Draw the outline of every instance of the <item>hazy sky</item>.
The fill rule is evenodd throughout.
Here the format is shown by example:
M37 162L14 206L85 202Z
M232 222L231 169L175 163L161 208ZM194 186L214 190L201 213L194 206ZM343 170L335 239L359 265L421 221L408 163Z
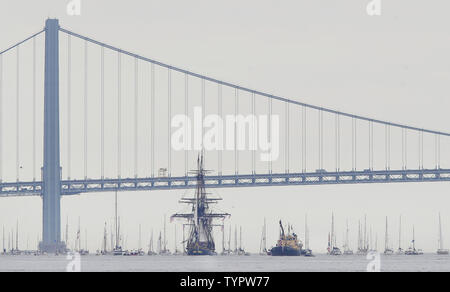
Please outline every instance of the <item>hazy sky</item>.
M16 1L2 0L0 7L0 50L43 28L46 17L57 17L64 28L142 55L213 77L301 101L384 120L449 132L450 61L448 54L450 48L448 12L450 8L448 1L382 0L382 15L369 17L366 12L367 0L309 0L283 1L253 0L127 1L82 1L81 16L66 16L66 0ZM447 183L416 184L289 187L277 187L261 189L225 189L215 191L224 198L219 208L232 214L231 225L242 225L244 246L251 251L258 251L263 218L267 217L270 245L275 243L280 218L293 224L298 233L303 236L304 215L308 213L312 249L318 252L325 252L332 210L336 217L338 243L342 240L345 221L349 220L353 249L356 244L357 222L366 214L378 238L378 248L384 247L384 217L389 216L393 246L398 247L398 216L404 216L403 243L405 249L412 234L412 224L416 227L417 247L433 252L437 245L437 215L442 212L444 231L450 247L450 213ZM146 245L152 228L157 234L163 225L163 218L181 209L177 202L183 192L175 191L123 193L119 196L123 230L128 248L136 248L138 241L138 225L142 224L142 245ZM62 223L69 219L71 241L75 235L79 215L83 230L88 227L88 243L91 250L99 249L104 222L113 218L113 194L89 194L62 199ZM8 233L20 219L21 248L25 248L27 236L30 248L34 247L41 225L41 200L37 198L2 198L0 202L0 221ZM13 81L4 95L3 178L8 181L15 180L15 117L14 86ZM73 149L73 176L82 176L82 142L76 140ZM5 68L14 68L13 74L4 74L6 80L15 76L15 52L5 57ZM74 78L81 76L83 68L74 48L73 70ZM65 80L62 76L61 102L62 114L61 128L65 127ZM61 134L63 175L67 177L66 168L66 135ZM82 107L82 89L74 89L74 112ZM74 136L81 134L83 126L73 113L72 130ZM448 144L442 144L442 167L449 166ZM173 247L173 224L168 224L169 249ZM328 152L326 167L333 170L335 160ZM98 177L98 164L89 169L89 177ZM133 155L125 155L126 167L132 169ZM88 121L98 124L98 114L92 112ZM434 153L427 154L426 163L432 168ZM29 114L25 112L22 127L32 121ZM30 110L30 106L24 93L23 100L24 111ZM24 147L21 162L32 156ZM24 176L30 180L32 171L24 166ZM407 161L412 164L418 157L413 151ZM384 166L384 157L377 157L376 165ZM23 135L22 144L29 144L30 135ZM107 173L115 173L115 167L107 165ZM124 127L124 138L129 136L129 125ZM98 156L94 151L90 157L97 162ZM61 35L62 47L66 43L65 35ZM142 143L140 153L145 153L146 145ZM22 66L30 66L25 56ZM108 159L114 161L113 148ZM146 93L145 80L140 90ZM393 150L397 163L400 154ZM61 51L61 59L65 60L67 54ZM430 144L425 147L430 151L435 148ZM81 53L83 47L74 40ZM117 87L111 82L107 90ZM293 142L297 139L295 133L291 133ZM334 134L334 128L324 130ZM221 236L216 237L220 248ZM115 113L113 106L107 114ZM127 143L124 152L130 152ZM4 110L12 105L13 110ZM24 86L23 92L31 88Z

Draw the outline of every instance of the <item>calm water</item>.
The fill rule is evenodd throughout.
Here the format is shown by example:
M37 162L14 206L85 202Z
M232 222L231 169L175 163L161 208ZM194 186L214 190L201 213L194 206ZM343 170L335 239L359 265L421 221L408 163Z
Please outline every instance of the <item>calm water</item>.
M333 257L325 255L319 255L313 258L297 257L288 257L284 258L263 256L225 256L203 257L169 256L118 257L110 256L98 256L92 255L81 257L81 271L154 271L203 272L218 271L229 272L234 271L238 272L281 271L365 271L369 262L364 256L347 256ZM450 272L450 257L428 254L420 256L380 256L381 271L445 271ZM67 265L70 261L64 256L0 256L0 271L65 271Z

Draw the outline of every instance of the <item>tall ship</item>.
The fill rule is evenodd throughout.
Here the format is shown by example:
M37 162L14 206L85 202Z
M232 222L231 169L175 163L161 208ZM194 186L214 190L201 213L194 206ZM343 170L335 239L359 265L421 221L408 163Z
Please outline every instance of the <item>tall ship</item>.
M269 254L273 256L298 256L302 255L302 249L303 245L298 239L298 235L293 232L292 227L288 224L288 231L286 234L282 224L281 219L279 223L280 225L280 237L275 247L270 250Z
M184 219L188 221L189 235L186 244L185 251L187 255L195 256L208 255L216 255L216 249L213 234L213 226L224 226L222 224L218 225L214 225L213 221L217 219L226 219L231 215L227 213L217 213L212 210L211 206L221 200L220 198L213 198L206 192L205 185L205 175L210 171L204 170L204 161L203 154L200 154L197 160L197 170L191 172L196 176L196 185L195 196L192 198L183 197L179 202L182 203L191 205L192 211L191 213L178 213L171 216L171 219Z

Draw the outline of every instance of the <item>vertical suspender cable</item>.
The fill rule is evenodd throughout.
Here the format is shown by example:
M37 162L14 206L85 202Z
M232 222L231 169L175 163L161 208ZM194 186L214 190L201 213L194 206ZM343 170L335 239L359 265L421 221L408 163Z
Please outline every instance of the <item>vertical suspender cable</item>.
M401 144L402 148L401 152L402 156L402 170L406 169L405 168L405 139L404 128L401 128L401 134L402 140Z
M339 147L338 136L338 121L339 115L336 114L335 117L335 171L338 172L338 158L339 152L338 145Z
M117 120L117 149L117 165L118 177L120 180L121 176L121 53L119 50L118 55L118 86L117 90L118 96Z
M408 153L407 148L408 144L407 135L408 131L406 128L404 133L405 137L404 139L405 143L405 152L404 150L405 156L405 167L404 165L405 170L407 169Z
M421 155L420 153L421 157L421 169L425 168L424 167L424 138L423 134L424 134L422 130L421 133Z
M219 143L220 147L218 150L218 175L221 176L222 174L222 157L224 146L223 148L224 140L224 134L222 130L219 135ZM222 88L222 84L218 84L218 114L220 119L222 119L223 113L223 107Z
M84 178L87 179L87 175L88 165L87 166L88 156L87 152L88 146L88 113L88 60L88 43L86 40L84 48L85 49L84 58Z
M271 144L272 142L272 110L273 102L272 98L268 97L269 101L269 128L268 126L269 132L269 140ZM269 173L271 176L272 172L272 152L270 152L269 157Z
M388 142L387 140L388 136L387 131L388 127L389 126L385 125L385 141L384 139L385 143L385 168L387 171L388 163L387 165L388 158L387 160L388 152L387 154L388 150Z
M101 50L101 176L102 180L104 177L105 163L105 158L104 160L105 154L104 155L105 150L105 132L104 134L105 126L105 106L104 85L105 81L104 72L104 48L102 45Z
M421 165L422 165L421 157L423 156L421 156L422 150L422 131L419 131L418 134L418 151L419 149L418 156L418 166L420 171L422 169Z
M257 142L257 136L256 123L255 106L256 108L255 99L255 93L252 93L252 134L251 132L253 142L251 152L252 150L252 174L254 175L256 172L256 160L255 158L256 152L257 146L256 148Z
M135 58L134 71L134 95L135 93L134 100L134 153L134 175L136 179L138 176L138 115L139 97L139 93L138 89L139 85L139 76L138 72L139 68L138 65L138 60L139 59Z
M189 94L188 92L189 88L189 83L188 85L189 79L189 75L185 73L185 124L185 141L184 154L185 164L184 162L185 168L185 175L187 178L188 174L188 149L190 149L190 144L189 146L190 139L186 139L190 133L189 132L188 126L189 116L189 110L188 112L189 106L188 100Z
M304 131L304 127L303 112L303 107L300 107L300 114L299 116L301 128L300 135L300 153L301 151L300 160L300 164L301 172L305 171L304 170L304 134L303 136Z
M322 131L321 122L321 110L319 110L318 113L318 133L319 131L318 140L318 168L319 170L322 169L321 155L322 149L321 144L322 146L322 134L321 129Z
M388 126L388 170L390 170L391 166L391 142L390 144L391 140L391 128L392 127Z
M352 171L355 171L355 125L354 118L352 118Z
M204 150L204 129L203 125L205 118L206 107L205 94L205 79L202 78L201 83L201 94L202 112L202 125L201 129L202 129L201 133L202 135L201 140L202 150Z
M286 142L285 149L285 173L289 173L289 163L290 141L290 124L289 107L289 103L285 103L285 116L286 122L285 120L286 128L286 139L285 144Z
M67 176L69 181L71 177L71 37L72 36L68 35L67 44L68 49L67 62L67 132L68 130L67 139Z
M321 134L320 141L320 165L320 169L324 169L323 162L323 129L323 112L321 109L320 114L320 136Z
M239 93L237 87L235 90L235 114L234 133L234 138L235 164L235 174L238 175L238 168L239 170L238 162L238 158L237 139L238 135L237 134L237 124L238 108L238 104L239 102L238 97Z
M155 172L154 174L155 168L155 67L153 63L151 65L151 171L152 177L155 177Z
M172 78L170 69L168 69L168 176L171 177L172 167L172 163L171 158L172 160L171 153L172 155L171 136L171 126L172 106L172 92L171 94L172 88L171 80Z
M441 137L442 136L438 135L438 169L442 168L441 167Z
M371 123L372 122L368 121L368 151L369 149L368 154L368 161L369 169L371 169Z
M33 102L32 100L33 111L32 115L33 123L32 129L33 133L32 141L33 147L33 151L32 149L33 157L33 161L32 165L33 169L32 172L33 178L33 182L36 181L36 38L33 38L33 69L33 91L32 96Z
M353 119L353 121L355 124L355 170L356 172L358 162L358 158L357 154L358 148L357 149L358 145L357 143L358 139L358 135L357 120L355 119Z
M338 121L337 119L338 125L338 172L340 172L340 158L341 150L340 152L341 146L341 142L340 144L341 139L340 134L341 136L340 122L340 118L341 118L339 114L338 117Z
M374 167L374 133L373 122L371 122L371 167L372 171Z
M2 182L3 176L3 146L2 148L3 142L3 56L4 55L0 54L0 182Z
M20 77L20 53L19 46L17 46L16 73L16 127L16 173L17 181L19 181L20 177L19 171L20 167L20 85L19 81Z
M435 169L437 169L438 162L436 161L438 160L437 156L437 154L438 156L437 151L438 153L437 146L438 148L437 143L438 145L437 140L437 135L435 135Z
M302 135L303 149L303 172L306 172L307 168L307 123L306 125L307 121L306 113L307 115L307 110L305 106L302 107L303 113L302 117L303 119L303 131Z

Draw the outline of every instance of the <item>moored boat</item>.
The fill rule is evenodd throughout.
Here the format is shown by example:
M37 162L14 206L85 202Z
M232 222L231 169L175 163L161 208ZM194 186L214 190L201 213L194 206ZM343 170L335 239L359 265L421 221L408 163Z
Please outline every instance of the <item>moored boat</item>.
M280 237L275 247L270 250L270 255L275 256L300 256L302 252L302 243L298 239L297 235L291 231L291 228L288 224L288 231L286 235L283 225L280 219L279 225L280 223Z

